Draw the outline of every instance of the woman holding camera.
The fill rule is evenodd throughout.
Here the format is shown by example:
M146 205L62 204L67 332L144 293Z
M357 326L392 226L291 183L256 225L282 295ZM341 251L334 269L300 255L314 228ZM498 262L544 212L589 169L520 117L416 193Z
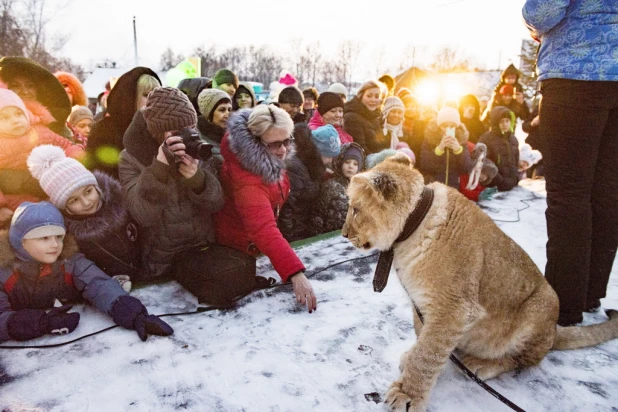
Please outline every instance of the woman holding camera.
M223 207L223 193L220 185L212 170L212 159L199 159L207 153L196 129L197 115L188 98L176 88L155 88L149 95L146 106L137 112L123 139L124 149L120 154L119 173L126 205L131 214L140 226L142 259L143 267L149 278L170 274L182 285L197 297L199 303L223 305L231 302L233 298L253 290L256 283L255 262L234 250L214 244L214 233L211 214Z
M291 280L296 298L299 303L307 306L310 313L316 309L317 301L311 285L304 273L304 266L277 227L279 213L290 192L290 184L285 169L285 160L289 152L293 149L292 134L294 126L290 117L284 110L272 105L259 105L252 110L243 109L232 114L228 124L228 132L222 141L221 151L224 161L220 176L224 192L225 206L215 215L215 228L218 242L255 257L260 251L268 257L284 283Z

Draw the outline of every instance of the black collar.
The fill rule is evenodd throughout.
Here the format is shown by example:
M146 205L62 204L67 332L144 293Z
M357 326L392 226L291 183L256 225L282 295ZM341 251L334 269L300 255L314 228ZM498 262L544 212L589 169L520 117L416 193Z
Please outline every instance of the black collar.
M380 253L374 276L373 283L374 291L381 292L385 287L387 283L394 256L394 244L406 240L418 228L432 205L434 194L433 190L425 186L418 204L409 216L401 233L389 250Z

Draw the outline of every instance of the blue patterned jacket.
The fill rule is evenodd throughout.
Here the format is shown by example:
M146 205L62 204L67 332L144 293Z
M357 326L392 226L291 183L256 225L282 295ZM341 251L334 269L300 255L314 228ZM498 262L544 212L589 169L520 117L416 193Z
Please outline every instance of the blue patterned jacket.
M618 0L526 0L523 9L523 17L533 36L541 41L541 46L537 61L538 81L554 78L595 81L618 81Z

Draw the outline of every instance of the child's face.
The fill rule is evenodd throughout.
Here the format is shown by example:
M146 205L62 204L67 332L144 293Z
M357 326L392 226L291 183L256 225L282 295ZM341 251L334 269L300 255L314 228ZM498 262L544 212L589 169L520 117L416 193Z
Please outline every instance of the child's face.
M510 130L511 124L511 119L507 118L502 118L501 120L500 118L499 125L500 131L503 133L505 133Z
M236 99L237 105L238 103L239 108L251 108L252 102L252 98L250 94L244 92L240 92L237 97Z
M513 74L510 74L505 76L504 80L506 84L510 84L511 85L515 83L517 79L517 75Z
M80 188L74 191L66 202L65 208L70 214L77 215L90 215L95 213L98 209L100 200L100 196L94 185L89 185Z
M390 111L386 119L388 124L395 126L400 124L403 120L404 111L402 109L396 108Z
M41 263L46 264L54 264L62 251L63 245L64 235L56 235L54 236L48 236L39 238L25 239L22 242L24 249L29 253L32 258Z
M354 176L354 175L358 173L358 161L354 159L348 159L343 163L342 168L342 172L345 177L350 178Z
M83 119L73 126L75 127L75 128L81 135L85 137L89 137L89 136L93 122L91 119L87 118Z
M6 107L0 111L0 133L16 137L23 136L28 131L29 127L28 119L21 109L12 106L10 107Z

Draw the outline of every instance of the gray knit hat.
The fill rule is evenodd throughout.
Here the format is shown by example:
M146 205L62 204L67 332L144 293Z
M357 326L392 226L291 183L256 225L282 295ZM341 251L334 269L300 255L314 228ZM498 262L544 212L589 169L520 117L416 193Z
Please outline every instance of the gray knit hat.
M188 127L195 127L197 123L197 114L187 96L178 89L170 87L159 87L152 90L148 96L147 103L143 110L143 115L147 125L147 129L158 142L162 142L163 133L170 131L178 131Z
M74 106L69 117L69 122L73 127L82 120L87 119L94 121L94 117L91 110L87 107L83 106Z
M197 99L199 110L201 114L206 120L211 121L211 117L212 113L218 105L218 104L224 100L227 100L227 102L231 103L231 100L229 94L219 89L205 89L200 92Z

